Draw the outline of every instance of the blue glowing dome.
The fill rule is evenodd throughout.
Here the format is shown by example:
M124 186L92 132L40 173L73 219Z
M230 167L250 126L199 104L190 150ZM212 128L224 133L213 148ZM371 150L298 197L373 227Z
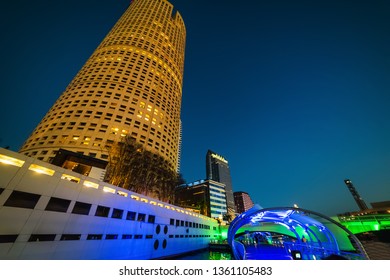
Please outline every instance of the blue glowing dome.
M288 259L305 259L309 260L332 259L369 259L358 239L347 229L339 223L324 215L304 209L292 207L263 208L256 204L254 207L238 216L233 220L229 227L228 234L228 242L232 249L235 259L269 259L273 260Z

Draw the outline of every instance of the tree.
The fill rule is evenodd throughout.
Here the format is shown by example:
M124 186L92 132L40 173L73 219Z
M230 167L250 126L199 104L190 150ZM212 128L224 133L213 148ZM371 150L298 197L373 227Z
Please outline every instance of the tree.
M223 219L228 222L229 222L229 223L233 221L234 217L235 216L231 214L233 213L228 212L224 214L223 215Z
M206 216L210 216L209 209L206 202L205 198L199 201L198 202L196 206L199 209L200 213L201 214Z
M178 185L184 182L182 176L173 170L172 166L161 156L146 150L142 145L130 137L125 137L122 142L115 143L110 150L110 156L106 174L105 181L117 186L167 202L174 202L174 188Z
M109 162L105 178L105 181L117 186L127 189L134 189L138 187L133 184L136 182L134 174L140 171L142 166L141 154L143 149L141 145L137 143L129 137L126 137L123 142L119 142L112 146L110 152Z

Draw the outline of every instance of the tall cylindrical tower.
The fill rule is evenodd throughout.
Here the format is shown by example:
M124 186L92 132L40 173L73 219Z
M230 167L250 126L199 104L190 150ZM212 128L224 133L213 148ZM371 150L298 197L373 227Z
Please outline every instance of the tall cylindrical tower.
M60 148L102 159L108 159L110 146L128 134L147 149L164 157L176 170L179 165L180 116L186 32L182 16L177 12L172 16L173 6L167 0L133 0L125 12L94 52L22 146L20 152L26 155L50 162Z

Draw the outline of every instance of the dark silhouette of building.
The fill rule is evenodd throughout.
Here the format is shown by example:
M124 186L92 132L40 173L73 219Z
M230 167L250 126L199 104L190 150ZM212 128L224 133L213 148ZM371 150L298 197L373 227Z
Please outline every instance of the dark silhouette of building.
M372 202L370 203L372 207L372 208L377 209L390 209L390 201L383 201L379 202Z

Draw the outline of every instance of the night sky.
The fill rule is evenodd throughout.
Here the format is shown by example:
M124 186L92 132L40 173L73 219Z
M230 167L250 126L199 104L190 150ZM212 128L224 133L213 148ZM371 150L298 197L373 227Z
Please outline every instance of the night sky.
M287 0L240 0L171 0L184 19L187 30L187 40L182 107L183 137L181 172L188 183L205 177L205 156L209 148L229 160L234 191L247 191L256 203L264 207L291 206L295 203L303 208L329 215L359 210L343 181L350 178L366 203L390 200L390 0L319 0L315 1ZM17 151L22 144L128 6L130 0L98 0L34 1L20 0L1 5L0 20L2 28L1 45L0 146Z

